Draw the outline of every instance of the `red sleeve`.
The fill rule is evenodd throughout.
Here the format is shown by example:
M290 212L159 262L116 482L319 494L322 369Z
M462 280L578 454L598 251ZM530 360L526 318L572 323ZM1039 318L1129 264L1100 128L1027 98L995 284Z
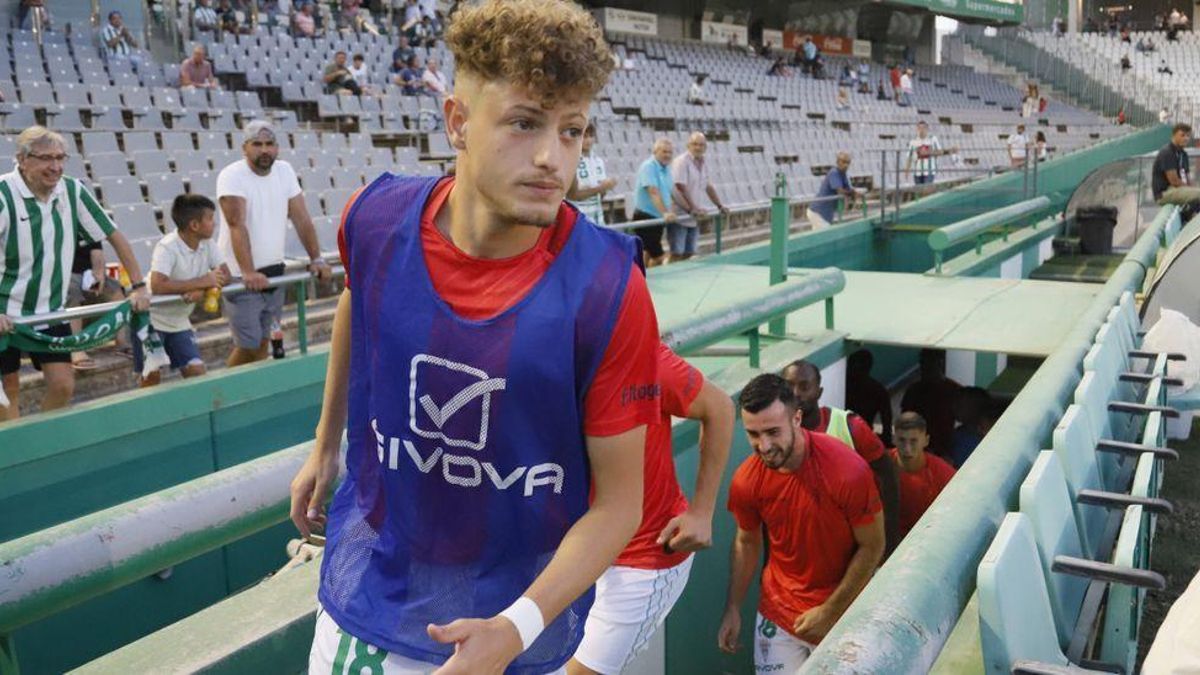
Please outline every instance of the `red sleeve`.
M956 472L952 465L938 457L929 454L926 461L933 461L936 468L934 472L934 478L936 485L936 490L935 495L941 492L954 476Z
M584 401L584 435L602 437L613 436L656 421L660 414L660 401L657 395L657 350L660 343L655 312L644 276L636 265L631 265L630 275L608 346Z
M703 375L695 368L665 345L660 343L658 350L658 376L661 387L661 406L663 414L681 418L687 417L687 412L702 388L704 381Z
M855 448L865 461L872 463L884 456L886 450L880 438L875 434L873 430L860 416L853 414L848 417L848 424Z
M853 528L870 524L882 510L882 505L872 472L868 466L856 463L854 467L849 469L841 491L841 509Z
M366 188L358 188L348 200L342 211L337 236L337 241L340 260L346 273L344 277L345 288L350 289L350 278L349 253L345 235L345 228L347 215L361 193Z
M735 473L730 484L727 507L734 517L739 529L746 531L752 531L761 527L762 521L758 511L755 507L744 463ZM746 461L757 461L752 455Z

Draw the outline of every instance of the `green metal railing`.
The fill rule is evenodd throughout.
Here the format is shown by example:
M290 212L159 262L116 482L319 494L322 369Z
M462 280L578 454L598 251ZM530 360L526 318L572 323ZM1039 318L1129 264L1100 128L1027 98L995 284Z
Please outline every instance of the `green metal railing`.
M928 236L928 244L934 253L936 273L941 274L944 251L959 243L973 238L975 242L975 253L981 256L984 236L993 228L997 226L1002 227L1002 240L1007 241L1010 230L1010 226L1013 222L1049 208L1051 204L1049 197L1041 196L1014 204L1010 206L962 220L931 232Z
M1090 304L1074 330L1044 362L941 495L814 652L803 668L804 673L874 673L927 672L934 662L974 589L977 566L1035 457L1057 423L1080 376L1080 365L1097 331L1124 292L1139 290L1159 251L1162 235L1179 217L1177 207L1164 207Z

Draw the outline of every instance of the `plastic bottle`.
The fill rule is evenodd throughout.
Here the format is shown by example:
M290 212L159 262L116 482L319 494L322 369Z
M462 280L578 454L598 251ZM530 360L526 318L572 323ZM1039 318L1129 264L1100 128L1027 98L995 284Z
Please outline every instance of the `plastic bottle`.
M280 324L277 320L272 323L271 330L271 337L272 355L274 359L284 359L285 353L283 342L283 332Z
M131 279L127 271L123 265L119 269L119 277L118 277L120 285L124 288L129 288L131 285Z
M205 293L203 308L205 312L212 314L218 313L220 308L220 300L221 292L219 288L214 287L207 290Z

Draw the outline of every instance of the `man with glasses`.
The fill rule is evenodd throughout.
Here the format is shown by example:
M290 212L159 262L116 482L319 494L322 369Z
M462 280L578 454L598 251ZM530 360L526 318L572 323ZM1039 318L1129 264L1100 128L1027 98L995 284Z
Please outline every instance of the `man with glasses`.
M0 336L14 330L13 317L25 317L61 311L66 303L72 265L77 244L107 240L116 252L131 281L131 300L135 311L148 310L149 299L141 269L126 238L116 228L89 189L79 180L63 175L67 155L64 137L38 125L24 130L17 138L16 169L0 177ZM41 410L60 408L68 404L74 390L74 374L69 353L30 353L31 361L44 373L45 389ZM19 415L18 395L21 351L11 347L0 353L0 374L9 406L0 408L0 420L15 420ZM34 328L52 336L70 336L70 326L64 323L49 326L39 325Z
M226 166L217 177L217 193L223 225L219 229L219 245L234 277L240 277L248 292L227 296L225 307L235 345L227 361L229 368L266 359L271 334L279 331L284 297L283 287L270 287L270 278L284 274L284 257L287 223L290 218L310 260L309 270L323 282L331 278L331 268L322 258L315 228L294 170L288 162L277 159L278 149L274 127L266 121L256 120L244 126L243 159Z

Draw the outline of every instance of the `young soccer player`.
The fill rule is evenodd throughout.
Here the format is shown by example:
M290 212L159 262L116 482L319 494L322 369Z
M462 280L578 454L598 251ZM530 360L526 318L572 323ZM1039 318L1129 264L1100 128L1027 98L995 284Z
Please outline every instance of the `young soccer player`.
M930 441L925 420L918 413L906 412L897 417L894 427L894 438L896 446L889 453L899 472L900 503L899 522L901 538L908 533L953 477L955 470L948 462L926 451Z
M594 584L635 532L641 519L644 428L658 417L656 371L657 327L634 239L596 226L563 200L577 168L590 101L607 80L613 61L598 25L581 7L557 0L486 0L458 11L445 37L456 61L456 86L443 105L447 132L457 155L455 178L380 177L356 196L344 212L341 236L348 284L337 309L322 413L312 454L292 484L292 518L304 535L325 521L321 506L337 472L341 431L347 429L347 474L329 510L310 673L372 665L379 673L560 673L580 642Z
M215 203L205 196L188 193L177 196L172 204L171 217L178 229L159 240L153 251L149 279L150 291L156 295L182 295L184 303L154 305L150 311L152 328L158 333L172 368L178 369L185 378L203 375L206 371L190 319L192 311L208 289L219 288L229 283L230 273L213 239ZM140 340L133 340L134 368L141 378L141 387L158 385L161 377L160 370L142 375L144 355Z

